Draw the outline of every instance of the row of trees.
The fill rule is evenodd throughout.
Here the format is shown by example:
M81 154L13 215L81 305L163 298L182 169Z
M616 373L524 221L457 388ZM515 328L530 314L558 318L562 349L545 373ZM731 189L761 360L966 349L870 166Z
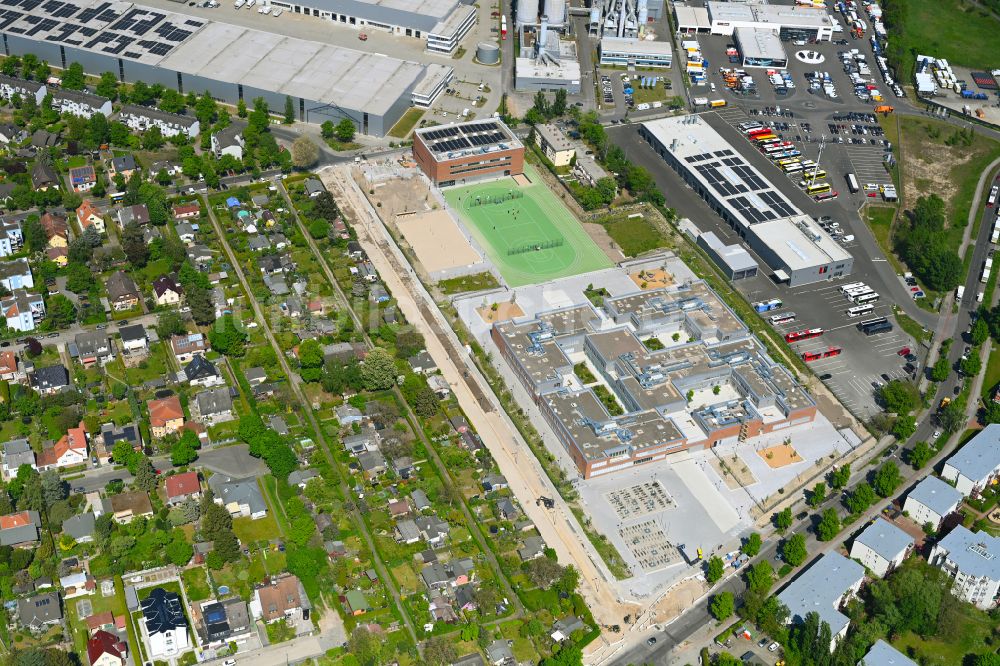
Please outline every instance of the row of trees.
M956 287L963 278L963 263L949 243L948 233L945 228L946 210L944 201L936 194L919 197L909 214L908 227L904 233L896 234L896 251L917 277L931 289L938 291L947 291Z

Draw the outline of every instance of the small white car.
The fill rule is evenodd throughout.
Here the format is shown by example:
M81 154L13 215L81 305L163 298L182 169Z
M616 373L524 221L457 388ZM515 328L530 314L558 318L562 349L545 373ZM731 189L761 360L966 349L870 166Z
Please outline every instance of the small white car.
M775 652L780 647L778 642L772 642L768 647L768 651L771 652Z
M272 16L277 17L281 15L283 11L283 9L279 7L274 7L272 11Z

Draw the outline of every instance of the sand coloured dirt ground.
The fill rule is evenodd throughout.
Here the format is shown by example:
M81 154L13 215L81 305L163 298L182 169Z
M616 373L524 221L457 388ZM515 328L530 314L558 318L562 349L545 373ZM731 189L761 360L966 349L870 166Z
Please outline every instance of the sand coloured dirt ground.
M484 322L489 323L493 323L523 316L524 312L522 308L515 303L505 302L497 303L497 309L494 311L491 306L478 308L477 312Z
M646 290L663 288L674 284L672 276L662 269L646 269L630 274L630 277L640 289Z
M709 458L709 462L718 475L723 479L727 487L731 490L755 484L757 480L742 459L738 459L734 462L732 456L726 456L723 461L715 457ZM725 469L721 466L724 461Z
M790 444L781 444L756 451L757 453L772 469L777 469L794 463L801 462L803 459Z
M480 263L482 258L469 242L449 213L443 210L433 210L428 212L397 216L395 224L413 249L426 271L432 274L441 271Z

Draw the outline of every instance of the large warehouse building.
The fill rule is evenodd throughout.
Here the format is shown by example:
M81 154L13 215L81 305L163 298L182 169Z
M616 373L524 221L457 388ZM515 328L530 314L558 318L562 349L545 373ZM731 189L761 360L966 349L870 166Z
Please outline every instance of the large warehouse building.
M294 99L300 120L316 123L348 117L361 133L383 136L412 104L428 105L444 90L454 73L449 65L428 65L290 37L121 2L94 0L74 3L52 0L44 3L7 4L0 15L3 56L33 54L62 69L78 61L90 75L110 71L126 82L158 83L185 92L210 92L215 98L231 104L263 96L274 110L284 109L286 95Z
M737 28L748 28L766 30L777 30L781 40L828 41L832 39L834 28L833 19L825 9L789 5L725 2L710 0L706 3L711 34L731 36Z
M516 175L523 173L524 155L524 146L498 117L479 120L443 126L435 126L418 130L413 134L413 153L415 161L434 184L442 187Z
M747 163L730 144L699 116L682 116L651 121L641 124L640 134L652 147L737 233L771 268L776 279L796 286L849 275L853 267L853 257L837 243L808 216L795 207L755 168Z
M451 54L457 47L460 41L476 23L477 11L471 3L454 0L271 0L271 4L294 13L303 14L362 29L366 28L384 30L394 34L425 39L427 50Z

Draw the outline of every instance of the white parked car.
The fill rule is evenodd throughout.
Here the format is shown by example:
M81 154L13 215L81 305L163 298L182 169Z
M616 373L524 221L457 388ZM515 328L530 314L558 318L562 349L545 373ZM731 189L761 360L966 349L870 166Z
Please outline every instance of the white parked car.
M269 14L270 12L270 6L265 4L266 5L261 5L257 12L260 14Z
M256 0L246 0L246 4L245 6L249 8L255 5L256 4Z
M235 0L234 7L234 8L238 10L239 9L245 4L245 0Z
M272 16L277 17L281 15L283 11L282 8L278 7L274 7L272 11Z

